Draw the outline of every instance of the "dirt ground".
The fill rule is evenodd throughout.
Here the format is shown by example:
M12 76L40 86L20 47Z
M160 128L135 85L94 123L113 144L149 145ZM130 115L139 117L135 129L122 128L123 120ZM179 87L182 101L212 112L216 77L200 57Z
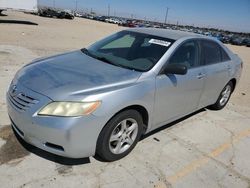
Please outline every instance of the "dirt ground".
M227 107L221 111L202 110L186 118L151 135L139 142L134 151L127 157L119 161L111 163L104 163L92 157L88 159L68 160L45 153L24 143L20 144L12 132L6 109L5 93L16 71L24 65L34 59L40 57L77 49L84 47L99 39L123 28L115 25L79 18L68 20L45 18L27 14L8 11L6 16L0 17L0 19L26 20L39 24L37 25L9 24L0 24L0 177L1 187L133 187L250 187L250 151L249 147L250 143L250 48L228 45L230 49L241 57L244 63L244 68L240 82Z

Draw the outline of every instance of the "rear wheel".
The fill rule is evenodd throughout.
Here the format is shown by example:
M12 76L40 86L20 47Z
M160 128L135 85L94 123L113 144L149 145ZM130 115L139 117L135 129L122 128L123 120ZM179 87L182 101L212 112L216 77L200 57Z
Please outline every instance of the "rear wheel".
M142 133L142 128L143 123L142 118L139 112L135 110L126 110L114 116L106 125L101 132L98 139L96 152L100 157L106 161L113 161L118 160L124 157L131 152L137 143Z
M220 110L224 108L228 102L232 93L233 89L233 83L230 81L223 89L221 93L220 94L219 98L217 99L216 103L209 107L212 109L216 110Z

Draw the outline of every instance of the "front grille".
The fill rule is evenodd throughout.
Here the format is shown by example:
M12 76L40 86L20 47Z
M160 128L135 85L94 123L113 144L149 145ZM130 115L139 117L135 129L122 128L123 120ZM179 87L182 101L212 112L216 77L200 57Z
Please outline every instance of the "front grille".
M25 111L31 107L33 105L39 102L37 101L39 100L37 100L32 97L28 96L23 93L20 93L16 95L11 95L9 92L8 95L9 100L13 106L17 109L21 111Z

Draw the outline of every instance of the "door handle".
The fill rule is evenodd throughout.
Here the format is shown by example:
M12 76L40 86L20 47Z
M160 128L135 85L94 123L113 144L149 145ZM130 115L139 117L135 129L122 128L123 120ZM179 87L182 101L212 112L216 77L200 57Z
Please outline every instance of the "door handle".
M197 76L198 79L201 79L205 77L205 74L201 73L200 72Z

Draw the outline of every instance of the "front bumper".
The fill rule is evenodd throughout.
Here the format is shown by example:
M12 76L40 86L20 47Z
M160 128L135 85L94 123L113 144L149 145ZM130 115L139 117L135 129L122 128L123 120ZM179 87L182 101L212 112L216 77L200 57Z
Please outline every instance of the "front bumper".
M44 150L61 156L73 158L80 158L92 156L95 154L96 143L100 132L105 124L105 118L97 117L93 115L84 116L80 117L64 117L42 116L38 116L37 113L41 108L52 101L47 97L37 93L24 87L19 84L17 87L17 92L21 92L33 97L39 101L28 109L24 111L20 111L13 103L10 98L10 90L7 94L7 99L8 113L12 123L12 126L22 139L31 144L39 148Z

